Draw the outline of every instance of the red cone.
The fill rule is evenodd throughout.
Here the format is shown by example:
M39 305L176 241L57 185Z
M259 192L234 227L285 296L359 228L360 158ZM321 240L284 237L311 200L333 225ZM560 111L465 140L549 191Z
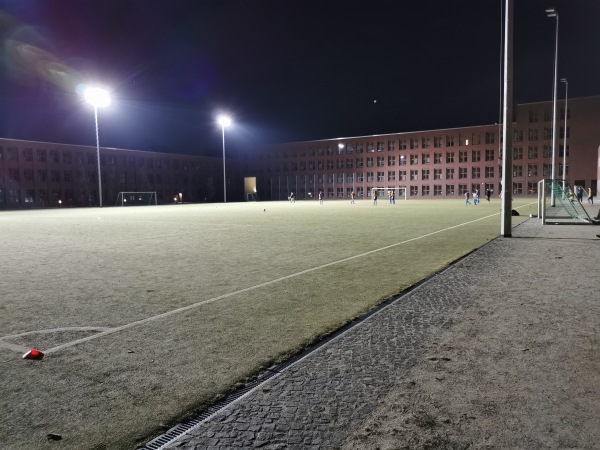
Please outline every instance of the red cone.
M31 349L21 357L24 359L29 360L40 360L44 357L44 353L40 351L35 349Z

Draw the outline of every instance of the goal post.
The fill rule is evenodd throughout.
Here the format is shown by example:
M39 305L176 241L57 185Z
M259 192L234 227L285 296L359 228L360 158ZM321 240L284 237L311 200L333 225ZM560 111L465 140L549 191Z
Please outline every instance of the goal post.
M115 206L144 206L157 205L157 196L155 191L151 192L119 192L116 201Z
M389 199L390 192L394 194L394 200L407 200L407 188L404 186L400 187L372 187L368 193L368 197L372 199L373 191L377 191L378 198L382 200Z

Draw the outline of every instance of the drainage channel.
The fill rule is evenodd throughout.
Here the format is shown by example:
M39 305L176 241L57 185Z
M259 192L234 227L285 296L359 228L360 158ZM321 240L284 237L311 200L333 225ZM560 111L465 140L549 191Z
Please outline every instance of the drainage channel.
M351 321L320 340L306 347L285 361L267 369L249 382L223 399L214 403L194 417L173 427L163 434L153 439L136 450L161 450L196 427L207 421L224 409L243 398L275 376L296 364L311 354L367 320L381 312L388 307L402 299L414 290L469 256L476 250L473 250L436 272L407 288L400 294L382 302L372 309ZM491 241L484 244L481 248L488 245Z

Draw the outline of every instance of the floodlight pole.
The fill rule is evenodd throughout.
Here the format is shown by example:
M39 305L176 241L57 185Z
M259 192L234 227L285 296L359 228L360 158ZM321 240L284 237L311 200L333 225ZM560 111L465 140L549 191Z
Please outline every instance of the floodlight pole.
M563 169L562 173L563 189L563 194L564 196L564 191L566 187L566 172L567 150L567 127L568 105L568 82L567 78L563 78L559 81L565 83L565 105L564 130L563 147L564 145L563 152Z
M224 199L224 203L226 203L226 170L225 147L225 128L231 125L231 118L225 115L221 115L217 118L217 122L221 125L222 133L222 139L223 161L223 177Z
M557 69L558 47L559 16L555 8L549 8L551 9L546 9L547 17L556 17L555 42L554 74L553 85L553 111L552 134L552 185L551 206L554 207L555 203L554 186L555 182L556 150L556 121L557 99Z
M502 204L501 235L509 238L512 234L512 143L513 139L512 132L513 91L512 83L513 77L513 0L505 0L504 67L504 92L503 125L503 153L502 176Z
M96 137L97 155L98 177L99 201L99 207L103 207L101 173L101 166L100 153L99 138L98 115L98 107L102 107L109 106L111 102L110 93L103 89L96 87L85 87L84 96L86 101L93 106L94 110Z
M102 190L101 173L100 151L99 140L98 114L98 109L96 105L93 105L94 110L95 122L96 135L97 153L98 183L99 197L99 207L102 208L103 206Z

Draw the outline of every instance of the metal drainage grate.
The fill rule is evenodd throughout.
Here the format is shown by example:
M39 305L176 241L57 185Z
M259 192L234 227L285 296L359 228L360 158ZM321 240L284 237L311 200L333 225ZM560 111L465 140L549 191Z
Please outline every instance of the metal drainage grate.
M137 450L160 450L185 434L195 427L208 420L214 415L248 394L259 386L298 362L317 350L394 303L400 300L417 288L469 256L476 250L474 250L459 258L443 268L411 286L405 289L402 293L379 304L369 311L359 316L325 337L301 350L287 360L267 369L245 385L221 400L213 404L201 412L194 418L181 423L146 444ZM490 241L478 248L489 245Z

